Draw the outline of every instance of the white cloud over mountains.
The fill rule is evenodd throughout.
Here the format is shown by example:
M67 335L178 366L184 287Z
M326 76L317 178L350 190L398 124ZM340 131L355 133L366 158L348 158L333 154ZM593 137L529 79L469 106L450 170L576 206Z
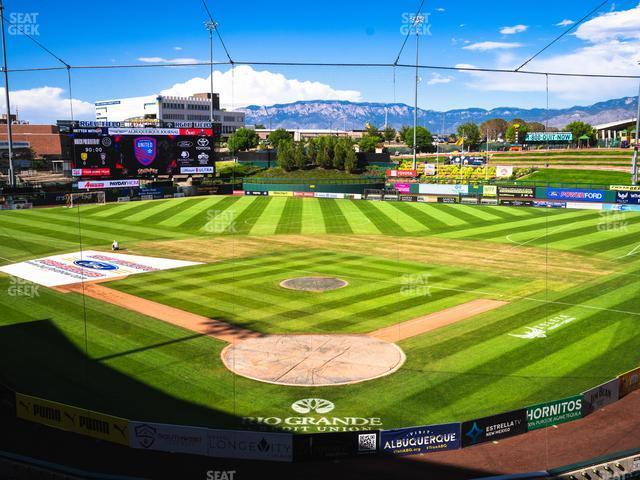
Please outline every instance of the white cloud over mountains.
M59 119L71 119L69 99L66 96L66 92L62 88L45 86L38 88L10 91L11 109L14 115L17 109L20 119L28 120L32 123L52 123ZM95 118L94 104L77 99L73 99L72 103L73 105L74 117L77 119L91 119ZM5 93L5 88L0 88L0 97L4 98ZM2 107L0 111L7 112L2 101Z
M524 32L528 29L527 25L518 24L510 27L508 26L503 27L500 31L501 34L506 35L512 35Z
M221 104L227 108L233 107L237 108L254 104L261 105L271 105L277 103L287 103L302 100L335 100L362 101L362 94L357 90L338 90L327 84L315 81L303 81L288 78L283 74L271 72L266 70L258 71L249 66L239 66L225 72L215 71L213 75L214 90L221 93ZM206 77L196 77L181 83L176 84L160 93L164 95L187 96L199 92L208 92L210 88L210 78Z
M504 49L511 49L523 47L521 43L511 42L502 42L486 41L484 42L479 42L470 44L463 47L462 48L466 50L475 51L488 51Z

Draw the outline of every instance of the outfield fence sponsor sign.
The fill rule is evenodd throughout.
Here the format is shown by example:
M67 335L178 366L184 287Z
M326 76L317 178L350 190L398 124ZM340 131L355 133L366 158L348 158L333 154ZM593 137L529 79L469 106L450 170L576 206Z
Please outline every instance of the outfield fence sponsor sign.
M627 191L640 192L640 185L631 186L629 185L621 185L623 186L617 185L613 185L609 187L610 190L615 191Z
M243 431L221 430L187 426L139 422L133 422L129 423L130 431L130 443L132 448L177 453L181 453L214 457L219 458L227 458L290 462L293 458L292 434Z
M619 390L619 398L622 398L627 395L640 388L640 368L636 368L620 375L618 377L620 383Z
M367 431L330 433L299 435L294 437L294 460L313 460L334 459L355 457L365 455L374 455L378 453L378 441L379 433L376 429Z
M103 189L124 188L128 188L139 187L140 183L139 179L125 179L123 180L101 180L83 181L79 181L77 188L80 190L99 190Z
M247 196L268 196L270 192L266 191L244 191L244 195Z
M527 416L527 423L529 431L576 420L582 417L583 400L582 395L579 395L561 400L544 403L526 408Z
M540 208L566 208L567 204L563 202L540 201L539 201L534 201L534 206Z
M632 191L616 191L616 203L624 204L628 204L639 205L640 203L640 191L636 192Z
M197 265L202 263L115 253L108 253L89 250L82 252L77 252L30 260L23 262L0 267L0 271L19 278L48 287L53 287L95 280L107 280L130 275Z
M207 428L162 424L131 421L129 424L130 440L130 444L132 448L177 453L181 453L199 455L207 455Z
M581 202L596 202L603 203L605 196L605 192L601 190L571 189L545 188L545 198L555 200L565 200Z
M207 455L212 457L290 462L293 460L293 436L288 433L278 433L242 431L218 430L211 429L207 430Z
M513 199L515 200L500 200L500 205L510 206L521 207L530 207L534 205L534 202L531 200L519 200Z
M294 196L294 192L290 191L269 191L267 196L280 197L292 197Z
M466 185L462 185L436 184L419 184L419 194L438 195L456 195L465 194L465 195L469 193L469 186L465 184Z
M317 198L338 199L344 199L346 194L342 193L318 192L317 192L315 192L314 197Z
M620 382L618 378L616 378L584 392L583 395L583 416L589 415L595 411L615 402L619 400L620 392Z
M463 447L467 447L486 442L499 440L505 438L525 433L527 432L527 411L522 409L465 422L461 425L461 438Z
M498 196L502 197L521 198L535 198L535 187L498 187Z
M400 193L406 194L411 193L411 184L409 183L395 183L392 187Z
M595 203L575 202L566 202L566 208L569 209L593 210L603 210L605 206L601 203Z
M22 394L16 392L16 416L21 419L53 427L98 439L129 446L128 420L39 398Z
M395 455L411 455L415 454L458 449L461 447L460 432L461 425L459 423L447 424L380 431L380 452Z

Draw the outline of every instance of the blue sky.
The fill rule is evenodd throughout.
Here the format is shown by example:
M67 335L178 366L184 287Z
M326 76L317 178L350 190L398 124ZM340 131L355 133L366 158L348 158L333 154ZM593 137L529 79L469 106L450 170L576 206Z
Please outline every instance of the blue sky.
M393 62L402 43L404 19L418 6L418 0L386 2L336 1L221 2L207 1L235 61ZM37 39L71 65L143 64L179 60L208 61L208 34L202 25L206 17L200 0L166 1L115 1L94 3L83 1L5 0L9 20L34 29ZM535 2L535 6L514 8L512 1L477 2L445 0L424 2L428 21L427 34L421 37L421 63L513 68L565 29L561 22L576 21L601 0L563 0ZM367 101L394 101L412 103L413 71L397 69L395 90L392 69L314 68L259 66L238 68L232 75L228 66L220 66L214 79L225 106L285 102L301 99L332 98ZM534 70L640 74L640 10L638 0L612 2L598 15L569 35L528 67ZM438 110L473 107L490 108L499 106L540 107L545 106L544 78L509 75L421 71L420 107ZM115 70L74 70L73 93L77 115L90 119L94 100L162 93L186 94L207 85L208 67L181 67ZM66 72L12 73L10 86L22 117L36 121L55 120L69 111ZM551 79L551 107L562 107L636 94L636 81ZM58 62L22 35L8 35L9 68L57 66ZM415 39L410 38L400 62L414 63ZM226 60L219 43L215 42L215 61Z

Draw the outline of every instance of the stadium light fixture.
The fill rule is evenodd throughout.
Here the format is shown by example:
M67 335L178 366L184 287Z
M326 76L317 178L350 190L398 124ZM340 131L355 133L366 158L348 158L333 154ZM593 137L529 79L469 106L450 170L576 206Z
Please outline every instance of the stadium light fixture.
M213 125L214 117L214 111L213 107L214 97L213 72L213 31L217 28L218 23L211 20L204 22L205 28L209 31L210 43L210 97L210 121Z
M419 40L420 26L425 20L424 16L419 14L414 17L414 22L416 37L416 54L415 77L414 107L414 117L413 140L413 160L412 169L417 171L417 125L418 95L419 73Z

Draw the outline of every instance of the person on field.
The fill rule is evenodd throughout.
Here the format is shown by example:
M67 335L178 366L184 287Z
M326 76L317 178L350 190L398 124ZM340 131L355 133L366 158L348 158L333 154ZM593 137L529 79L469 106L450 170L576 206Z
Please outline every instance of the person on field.
M112 244L112 251L116 251L120 249L119 244L117 240L114 240Z

